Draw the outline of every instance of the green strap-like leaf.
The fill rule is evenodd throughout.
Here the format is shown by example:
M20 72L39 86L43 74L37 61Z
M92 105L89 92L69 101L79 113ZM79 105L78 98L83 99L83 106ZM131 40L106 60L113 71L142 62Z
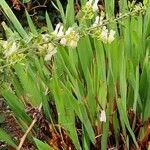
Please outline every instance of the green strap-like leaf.
M38 149L39 150L53 150L48 144L44 143L41 141L35 138L34 139L34 140Z
M0 3L0 5L7 16L14 26L15 28L18 32L23 38L27 38L29 36L27 34L18 20L8 5L5 0L1 0Z
M9 145L13 147L13 148L17 148L17 146L9 135L2 129L0 129L0 140L4 141L5 142Z

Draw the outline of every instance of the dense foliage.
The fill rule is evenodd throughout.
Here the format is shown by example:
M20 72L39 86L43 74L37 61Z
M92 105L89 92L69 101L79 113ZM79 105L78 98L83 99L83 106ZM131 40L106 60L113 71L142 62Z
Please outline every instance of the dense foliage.
M149 108L150 102L150 61L149 57L150 47L150 1L146 0L142 3L132 2L121 0L115 5L115 1L106 0L101 5L98 0L80 0L79 10L75 12L75 5L74 0L68 0L65 10L59 0L56 0L55 7L60 12L61 22L54 26L50 19L48 12L45 13L45 21L47 26L43 28L36 27L27 10L25 12L28 24L28 27L24 29L8 5L5 0L1 0L0 5L10 24L2 23L6 38L0 40L0 77L1 85L0 89L1 96L11 110L15 122L19 125L20 129L24 136L16 141L4 129L0 129L0 139L12 147L18 150L25 146L24 140L36 149L36 146L39 150L58 149L100 149L105 150L110 148L123 149L148 149L149 145L150 127L150 112Z

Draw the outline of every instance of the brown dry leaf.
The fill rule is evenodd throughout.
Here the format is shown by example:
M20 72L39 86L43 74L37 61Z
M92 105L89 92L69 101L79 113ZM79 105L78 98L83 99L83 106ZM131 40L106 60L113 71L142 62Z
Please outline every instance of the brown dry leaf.
M51 139L48 140L49 145L52 147L53 147L54 150L59 150L59 149L61 142L60 143L61 140L60 135L57 133L56 132L53 128L53 127L50 123L49 125L49 131L51 135Z
M145 133L145 135L142 141L143 145L148 145L149 141L150 133L150 123L148 123L147 129Z

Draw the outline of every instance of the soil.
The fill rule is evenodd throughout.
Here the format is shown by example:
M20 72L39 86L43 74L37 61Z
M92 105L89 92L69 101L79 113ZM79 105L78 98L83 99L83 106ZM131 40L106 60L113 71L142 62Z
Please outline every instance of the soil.
M16 122L16 121L13 116L10 110L7 105L6 105L2 99L0 99L0 128L4 129L13 139L15 142L19 144L19 142L21 138L23 135L23 134L19 126ZM26 140L23 146L22 150L35 150L35 148ZM0 141L0 150L15 150L11 147L10 147L2 141Z

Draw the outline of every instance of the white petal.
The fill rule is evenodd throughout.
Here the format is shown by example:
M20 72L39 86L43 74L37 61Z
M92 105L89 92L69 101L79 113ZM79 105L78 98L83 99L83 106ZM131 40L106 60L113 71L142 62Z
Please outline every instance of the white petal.
M56 47L55 49L47 54L44 59L46 61L51 60L52 57L57 51Z
M94 12L98 11L98 7L97 4L94 4L93 7L92 7Z
M100 0L95 0L95 1L92 8L93 8L94 13L95 12L99 10L98 7L98 1Z
M65 46L67 42L66 38L62 38L60 41L60 44L64 46Z
M57 37L60 37L64 35L63 28L63 26L60 26L60 28L57 34Z
M73 31L73 28L71 27L69 27L65 34L68 35Z
M98 4L99 0L95 0L94 4Z
M102 25L103 23L103 17L101 17L97 16L95 19L95 21L93 25L95 27L99 25Z
M103 26L102 30L106 30L107 29L106 26Z
M108 38L108 43L109 43L113 42L115 38L114 37L114 36L116 32L114 30L110 30L110 32Z
M87 7L88 6L92 6L92 4L93 0L88 0L90 1L86 2Z
M101 40L105 43L107 43L108 35L108 28L107 30L105 26L103 27L100 37L101 35Z
M112 43L114 40L115 39L114 36L109 36L108 39L108 43Z
M94 23L98 24L99 23L100 17L98 16L96 16L95 21Z
M10 48L11 49L7 49L5 52L5 56L8 57L12 55L13 53L17 51L17 46L15 41Z
M77 42L73 40L71 40L68 44L69 47L73 48L73 49L77 47Z
M59 30L61 25L62 24L58 23L55 28L54 32L57 36L58 33L58 29Z
M6 49L8 45L8 41L2 41L3 47L5 49Z
M49 43L48 46L48 51L53 51L55 48L53 44L51 43Z
M102 122L106 122L106 114L104 110L102 110L100 114L100 121Z
M114 30L110 30L110 35L113 36L114 36L116 32Z
M48 39L49 35L47 34L42 34L42 38L45 42L49 42L48 41L49 37Z

